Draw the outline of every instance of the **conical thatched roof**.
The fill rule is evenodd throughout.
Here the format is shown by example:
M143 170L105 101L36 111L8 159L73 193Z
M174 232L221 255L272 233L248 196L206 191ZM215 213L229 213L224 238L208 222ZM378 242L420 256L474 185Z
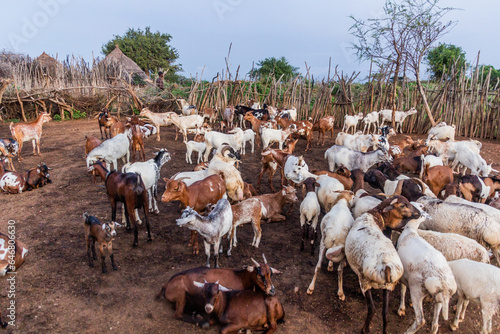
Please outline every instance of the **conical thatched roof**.
M39 65L46 68L55 67L59 65L60 63L55 59L44 52L36 59L36 60Z
M144 80L151 81L147 74L131 59L124 54L116 44L115 49L105 57L104 61L110 63L108 62L113 62L120 65L132 78L134 74L140 76Z

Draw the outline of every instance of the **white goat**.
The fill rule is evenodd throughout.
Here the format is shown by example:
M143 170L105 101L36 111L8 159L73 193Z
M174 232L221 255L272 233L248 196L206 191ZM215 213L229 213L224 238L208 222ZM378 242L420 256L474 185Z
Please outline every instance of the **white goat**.
M352 205L352 211L354 219L356 219L363 214L372 209L381 203L381 200L375 197L371 196L366 196L360 197L363 195L368 193L364 189L359 189L356 193Z
M430 137L432 138L426 140L425 144L429 147L429 153L435 153L443 158L443 162L447 165L449 161L454 161L457 151L470 151L480 155L480 151L482 144L475 140L462 141L454 142L451 141L443 142L439 140L435 137Z
M498 263L500 263L500 221L483 210L468 205L444 202L437 199L423 196L416 201L422 204L425 210L432 218L427 220L420 225L422 229L430 230L447 233L456 233L470 238L477 241L480 244L491 249Z
M468 167L471 171L471 174L486 177L493 171L498 172L495 170L493 170L491 164L489 166L486 162L480 155L467 148L465 148L456 151L455 157L452 165L452 169L454 169L460 165L464 167L462 171L462 175L464 175Z
M231 206L227 199L222 198L217 203L208 216L201 216L196 211L189 207L184 210L180 218L176 220L178 226L185 226L191 230L197 231L204 238L205 252L207 256L206 266L210 268L210 255L211 245L214 245L215 268L219 268L219 252L222 252L222 245L220 244L222 237L230 232L232 227L233 216Z
M205 142L187 141L183 141L186 146L187 151L186 152L186 163L188 163L192 164L192 155L193 151L198 153L198 158L197 163L198 165L201 161L199 160L204 161L203 156L204 151L205 153L206 146Z
M407 111L395 111L395 120L396 126L395 131L398 132L398 126L399 128L399 132L402 133L402 124L407 117L416 113L417 113L417 110L413 107ZM379 111L379 115L381 115L381 125L383 125L385 121L392 122L392 110L386 109Z
M456 131L455 125L448 125L444 122L439 123L430 129L428 133L428 140L433 136L440 140L448 140L452 142L454 141L455 135L455 129Z
M256 134L255 133L252 129L248 129L244 131L243 132L243 143L241 149L241 154L245 155L246 153L246 143L249 142L250 142L251 146L251 151L252 155L254 153L255 139Z
M261 133L263 148L264 151L271 143L278 142L279 144L279 149L282 150L283 148L283 144L291 133L291 128L289 127L284 130L274 129L262 128Z
M347 133L352 126L353 130L353 135L356 131L357 124L363 117L363 112L362 114L361 112L356 115L353 116L349 115L345 115L344 120L344 125L342 129L342 132L346 132Z
M313 174L308 173L309 169L307 164L303 158L303 156L298 157L293 155L287 156L283 170L284 174L287 179L291 180L296 183L300 183L308 177ZM309 176L304 176L298 172L307 172ZM313 177L318 178L315 174ZM295 172L294 175L290 173Z
M345 300L345 296L343 290L343 270L346 265L346 261L344 249L346 238L353 224L354 220L349 209L352 202L353 196L352 192L348 191L342 191L337 198L337 202L323 218L321 222L321 238L318 262L316 266L313 278L308 288L307 293L312 294L315 288L315 283L318 273L321 269L321 265L326 249L326 256L329 260L328 271L333 271L333 262L339 263L338 269L338 290L337 294L340 300Z
M439 316L442 310L444 320L448 320L449 301L452 295L456 292L457 286L452 272L445 257L431 245L418 235L417 231L419 224L426 219L423 215L418 219L410 220L406 225L398 240L397 250L404 268L401 303L403 307L398 311L399 315L404 314L404 298L407 286L410 288L411 298L416 317L414 323L405 333L414 333L423 326L425 322L422 303L426 296L431 296L435 302L434 307L434 314L431 332L434 334L438 332L438 326Z
M318 220L321 210L317 195L315 191L315 187L316 179L312 178L305 181L304 184L306 188L307 193L300 205L300 224L302 233L301 242L301 251L304 250L304 239L309 235L309 231L312 227L311 246L311 255L314 254L316 235L317 237L317 228Z
M448 262L453 272L457 284L458 300L456 315L454 320L450 327L454 331L458 329L459 323L464 320L465 312L469 302L480 303L483 323L481 333L484 334L492 333L492 321L500 303L500 269L492 265L473 261L465 259Z
M230 145L235 151L239 151L243 145L243 140L244 134L242 128L234 128L231 132L227 134L215 131L210 131L205 133L205 137L206 149L204 159L208 162L208 157L213 148L217 149L224 144Z
M469 201L463 198L458 197L454 195L449 195L444 201L449 203L453 203L462 204L470 206L481 209L487 213L489 215L493 217L500 222L500 210L489 205L481 203Z
M377 132L380 125L379 124L379 112L375 111L368 113L362 120L365 125L364 124L363 135L367 129L368 127L368 133L370 133L371 125L373 124L374 129L373 133Z
M195 105L191 105L184 99L177 99L178 102L180 102L182 109L182 111L183 115L187 116L192 115L197 115L198 113L198 112Z
M290 109L284 110L280 112L280 117L282 117L282 115L286 114L290 115L290 117L292 121L296 121L297 119L297 109L294 107L293 107Z
M155 113L151 112L148 108L143 108L138 116L142 116L147 118L152 122L156 129L157 137L157 141L160 141L160 127L163 126L168 126L172 124L171 116L177 113L173 112L159 113ZM176 138L177 140L177 135Z
M361 131L356 132L356 133L351 135L351 134L343 132L339 132L337 135L335 142L336 145L340 145L350 147L350 146L354 146L355 139L359 136L363 134Z
M161 169L163 165L171 159L170 153L168 153L166 149L161 149L160 151L155 153L155 158L142 162L136 162L131 164L127 164L122 167L122 172L134 172L140 174L148 193L149 207L149 211L152 212L159 213L156 197L157 197L157 187ZM122 207L124 215L125 204Z
M194 129L201 128L204 122L204 118L202 116L198 115L180 116L174 113L170 115L170 118L173 124L182 132L184 141L187 141L187 130L190 129Z
M98 160L102 160L110 165L110 170L115 169L116 171L118 167L117 160L121 158L124 163L126 156L126 161L128 164L130 155L129 150L131 134L131 131L126 131L125 133L121 133L110 139L106 140L99 145L91 151L89 153L86 158L87 168Z
M386 152L379 150L367 153L358 152L342 146L335 145L325 151L325 157L328 161L330 171L334 172L337 166L344 165L348 170L360 169L365 173L373 165L380 162L392 161L392 157Z

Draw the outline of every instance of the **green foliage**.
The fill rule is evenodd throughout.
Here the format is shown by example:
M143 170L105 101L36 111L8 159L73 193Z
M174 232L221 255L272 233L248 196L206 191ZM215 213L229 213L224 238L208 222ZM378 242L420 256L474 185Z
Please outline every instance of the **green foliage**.
M54 121L61 121L61 116L57 114L58 115L54 115L53 118Z
M466 66L466 62L465 53L462 48L451 44L440 43L438 46L430 50L426 56L426 60L429 67L428 71L429 70L433 78L439 79L443 76L443 71L447 71L447 78L450 75L449 70L455 65L457 75L459 74L461 69L462 69Z
M486 80L488 74L491 68L490 87L493 88L497 85L497 83L500 79L500 69L496 69L491 65L483 65L480 70L482 75L483 80Z
M79 111L75 109L72 109L73 113L73 119L78 119L85 118L87 116L86 112ZM66 111L65 114L66 116Z
M257 63L257 67L249 72L250 77L255 78L266 79L270 77L274 77L277 81L281 78L282 82L287 80L298 75L299 75L299 68L291 65L285 57L282 57L278 59L274 57L269 57L262 60Z
M146 27L145 30L129 28L123 36L115 35L114 38L103 45L102 50L103 54L107 55L115 49L115 45L118 45L123 53L137 63L140 68L145 72L151 74L158 71L160 69L171 74L182 70L180 65L173 64L179 57L177 50L168 44L171 40L172 36L165 33L156 32L152 33L150 27Z
M16 123L20 122L20 119L14 118L16 119L6 119L5 122L9 123L11 122Z

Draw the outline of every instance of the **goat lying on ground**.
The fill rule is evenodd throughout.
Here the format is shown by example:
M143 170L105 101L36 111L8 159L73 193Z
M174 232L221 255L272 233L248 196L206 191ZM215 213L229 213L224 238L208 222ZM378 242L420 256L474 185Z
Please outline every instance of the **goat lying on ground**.
M4 160L0 158L0 188L3 192L12 194L16 194L21 193L29 189L24 178L21 174L17 172L7 171L5 168Z

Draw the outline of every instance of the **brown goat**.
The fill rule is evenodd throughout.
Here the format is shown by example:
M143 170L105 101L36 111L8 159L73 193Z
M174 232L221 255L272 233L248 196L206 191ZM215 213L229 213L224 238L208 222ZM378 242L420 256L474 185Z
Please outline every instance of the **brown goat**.
M102 272L107 274L107 268L105 262L105 253L104 249L108 250L113 270L119 269L115 266L112 248L112 241L114 236L116 236L115 225L119 224L112 221L113 222L102 224L97 217L91 216L86 212L83 215L84 219L85 237L87 249L87 254L90 268L94 266L94 261L96 258L95 243L97 240L102 266Z
M3 254L3 258L0 261L0 276L5 276L9 272L15 271L24 263L26 255L29 252L24 243L16 239L12 239L12 237L4 233L0 233L0 254ZM11 252L12 248L8 246L14 245L14 250L12 254Z
M286 118L282 118L278 116L274 118L278 124L281 125L284 129L295 126L295 128L292 132L292 137L298 136L298 138L306 139L307 143L305 151L310 150L312 146L313 136L313 127L312 123L306 120L300 121L293 121Z
M298 201L295 188L291 186L286 186L282 190L272 194L266 194L253 197L257 198L262 204L265 210L262 217L263 219L267 219L267 222L276 221L283 221L287 218L281 214L283 206L288 203L292 204Z
M136 152L139 151L139 159L141 159L141 153L142 155L142 161L145 161L144 142L144 134L140 126L141 125L132 125L131 132L132 130L132 135L130 144L132 153L132 163L136 161L135 160Z
M353 181L353 185L351 189L354 192L352 193L356 193L359 189L364 189L364 175L363 171L359 169L356 169L351 172L351 178Z
M115 137L117 135L121 133L125 133L125 131L127 127L126 123L122 121L118 121L111 125L110 130L111 137Z
M23 176L27 185L31 189L36 189L45 185L53 182L50 178L49 172L52 168L47 167L43 162L41 165L37 165L37 168L34 168L27 171L25 173Z
M394 159L393 164L396 169L400 172L411 172L416 174L419 170L420 172L422 162L420 156L413 156L408 157L405 157Z
M441 192L448 184L453 182L454 178L453 177L453 173L451 168L447 166L436 166L430 167L430 169L428 165L424 168L423 180L429 187L434 194L439 197Z
M168 202L176 200L180 200L183 209L189 206L199 213L202 214L206 209L209 204L214 204L226 194L226 188L225 183L222 177L218 175L211 175L204 179L196 182L188 186L181 180L176 180L164 178L165 183L166 181L165 191L162 196L161 201L164 202ZM193 253L198 255L199 249L197 232L191 230L191 239L188 246L193 246Z
M52 119L49 114L44 112L45 113L40 113L36 120L28 123L20 123L14 124L12 121L9 126L13 139L19 143L18 160L20 161L22 160L21 155L22 150L23 142L32 140L33 150L33 154L37 156L35 149L36 148L39 156L40 154L40 142L42 134L42 127L44 123L48 122Z
M312 170L311 172L316 175L327 175L338 180L344 187L344 189L349 190L351 190L353 186L354 182L351 178L351 173L348 169L343 166L340 166L335 173L327 171L320 171Z
M325 116L317 121L313 124L312 131L318 131L318 145L319 145L321 137L323 137L322 147L323 146L325 145L325 141L326 135L324 134L328 131L330 131L331 135L331 139L333 140L334 118L334 116Z
M483 178L483 183L484 181L485 185L490 187L490 192L488 198L493 198L497 190L500 190L500 179L499 179L495 177L485 177L487 178Z
M298 139L293 140L288 140L288 146L283 150L271 149L267 149L261 153L262 157L261 162L261 171L258 177L257 188L260 192L260 186L263 175L267 172L268 174L268 180L271 191L275 191L272 183L272 179L279 167L281 174L281 187L283 187L285 183L284 166L288 157L292 154L295 148Z
M258 193L253 185L249 183L245 182L244 181L243 195L243 199L247 199L258 195Z
M99 127L101 134L101 139L104 139L105 136L107 138L105 139L111 138L111 126L119 121L117 117L109 115L109 111L108 109L104 109L98 116L98 121ZM103 128L104 130L104 137L103 136ZM108 133L105 131L108 130Z
M232 204L233 220L233 224L230 236L230 252L233 247L237 247L237 242L236 231L237 227L246 223L251 223L254 231L254 237L251 245L257 248L259 247L259 245L262 233L261 225L262 211L262 204L258 199L254 198L250 198L233 205Z

